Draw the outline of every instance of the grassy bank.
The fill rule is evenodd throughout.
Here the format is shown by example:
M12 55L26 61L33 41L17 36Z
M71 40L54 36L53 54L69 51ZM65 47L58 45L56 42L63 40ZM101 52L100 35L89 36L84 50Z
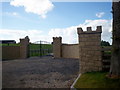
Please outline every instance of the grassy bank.
M76 88L120 88L120 79L110 79L106 77L107 73L108 72L89 72L91 73L86 73L81 75L81 76L78 80L74 86Z

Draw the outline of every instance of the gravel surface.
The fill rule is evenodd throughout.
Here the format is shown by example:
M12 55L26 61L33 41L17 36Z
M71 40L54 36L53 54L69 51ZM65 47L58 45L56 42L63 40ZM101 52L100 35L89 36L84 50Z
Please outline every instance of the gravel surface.
M44 57L40 58L38 57L34 57L27 59L23 59L7 61L3 61L2 64L2 83L2 87L5 88L70 88L70 87L76 78L77 78L79 69L79 60L77 59L55 59L49 56L50 57Z

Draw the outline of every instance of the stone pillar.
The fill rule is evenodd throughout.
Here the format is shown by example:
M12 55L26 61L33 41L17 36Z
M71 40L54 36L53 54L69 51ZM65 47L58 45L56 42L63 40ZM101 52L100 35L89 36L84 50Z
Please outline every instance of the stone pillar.
M61 53L62 47L62 37L53 37L53 52L54 58L61 58L62 56L62 51Z
M28 58L29 54L28 56L29 52L29 37L27 35L24 39L20 39L20 58L24 59L27 58Z
M94 71L101 71L102 69L102 63L101 48L101 38L102 28L101 26L97 26L97 27L96 31L92 31L91 27L87 27L87 31L83 31L82 28L77 28L77 30L79 37L79 46L80 62L80 73L82 73Z

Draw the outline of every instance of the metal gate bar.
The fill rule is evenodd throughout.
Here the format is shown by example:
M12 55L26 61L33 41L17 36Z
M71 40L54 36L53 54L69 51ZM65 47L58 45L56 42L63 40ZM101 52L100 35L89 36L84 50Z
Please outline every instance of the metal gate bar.
M52 44L46 41L36 41L36 42L29 44L29 57L38 56L40 56L51 55L52 51Z

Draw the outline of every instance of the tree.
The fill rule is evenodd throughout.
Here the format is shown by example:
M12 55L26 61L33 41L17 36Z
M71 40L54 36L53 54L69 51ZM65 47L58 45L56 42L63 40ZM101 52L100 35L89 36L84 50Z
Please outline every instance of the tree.
M103 41L101 41L101 46L110 46L110 43L106 41L101 40Z
M113 36L112 49L112 51L111 63L110 70L110 75L111 77L118 76L116 77L120 76L120 1L118 2L113 2L112 4L112 8L113 12L112 10L113 16L113 34L112 32Z

